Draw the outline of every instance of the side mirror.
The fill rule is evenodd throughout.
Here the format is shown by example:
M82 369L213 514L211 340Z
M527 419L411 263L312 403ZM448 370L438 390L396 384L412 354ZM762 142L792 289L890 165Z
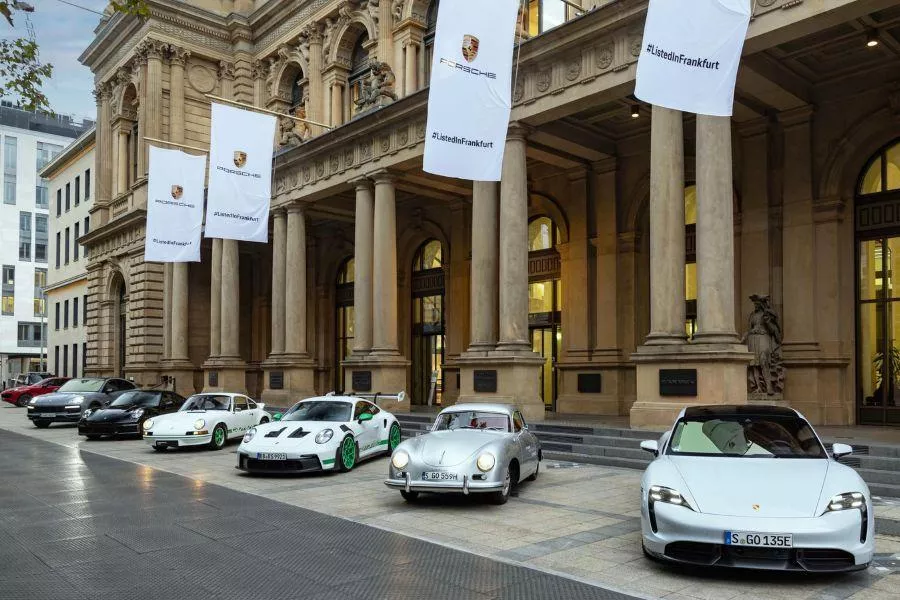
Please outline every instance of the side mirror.
M275 413L272 418L273 418L273 421L279 421L282 419L283 415L282 413Z
M659 449L658 446L658 442L654 440L649 440L640 442L640 448L645 451L652 453L654 456L658 456Z
M374 416L373 414L369 413L362 413L358 418L358 422L361 423L372 420Z
M852 454L853 450L852 446L845 444L840 443L836 443L832 445L832 454L835 459Z

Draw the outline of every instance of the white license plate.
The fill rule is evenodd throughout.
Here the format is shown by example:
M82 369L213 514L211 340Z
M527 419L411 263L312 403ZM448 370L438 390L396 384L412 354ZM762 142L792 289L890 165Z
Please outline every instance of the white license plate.
M257 453L257 459L264 460L287 460L287 456L286 453Z
M422 480L435 481L454 481L458 480L458 474L454 473L440 472L423 472L422 476Z
M56 413L40 413L39 417L40 416L42 418L54 418L56 415Z
M792 547L792 534L781 534L746 532L740 532L726 531L724 534L724 541L725 545L761 547L788 548Z

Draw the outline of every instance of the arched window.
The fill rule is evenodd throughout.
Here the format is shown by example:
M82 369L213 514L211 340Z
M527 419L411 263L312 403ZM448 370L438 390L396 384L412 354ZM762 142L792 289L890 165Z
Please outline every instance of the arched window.
M884 148L875 155L864 170L860 182L858 191L859 195L868 195L891 191L900 190L900 140L899 140Z
M429 240L421 245L415 254L412 267L412 401L417 404L442 404L442 373L444 358L445 335L444 312L445 291L444 286L443 251L441 242L437 240Z
M530 221L528 233L529 251L551 250L559 243L559 232L555 225L549 217L539 217Z
M560 257L556 247L560 242L560 232L552 219L546 216L539 216L529 221L528 234L529 260L529 326L533 351L541 355L545 361L541 371L541 395L547 408L552 410L557 395L556 375L556 367L562 335L561 326L562 294L560 274L561 270Z
M299 69L291 84L291 103L290 112L294 113L298 107L304 106L304 91L302 83L304 79L303 73Z
M354 293L355 265L354 258L350 257L344 261L339 270L336 282L336 318L335 329L336 333L335 346L335 379L334 384L336 390L344 390L344 370L342 364L349 356L352 350L352 345L354 337Z
M433 0L429 6L426 16L426 30L423 40L425 52L424 51L425 81L419 83L422 86L426 85L430 81L431 67L433 56L434 43L439 5L439 0Z
M348 75L348 83L350 91L350 115L355 114L358 110L356 106L356 102L359 98L365 82L369 78L371 71L370 60L366 46L369 39L367 33L362 33L354 46L351 56L351 64L350 71Z

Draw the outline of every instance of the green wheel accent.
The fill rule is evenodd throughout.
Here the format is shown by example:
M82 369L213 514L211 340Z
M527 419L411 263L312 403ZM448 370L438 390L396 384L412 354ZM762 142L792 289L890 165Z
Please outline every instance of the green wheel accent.
M343 440L341 448L341 456L344 468L348 470L352 469L355 464L356 458L356 450L355 443L352 437L348 436Z
M226 440L226 431L224 426L220 424L215 427L212 434L211 442L210 447L214 450L218 450L224 447Z
M329 465L334 463L335 461L335 459L325 459L323 460L322 461L323 465Z
M401 442L401 433L400 426L395 422L391 427L389 435L388 444L388 452L392 452Z

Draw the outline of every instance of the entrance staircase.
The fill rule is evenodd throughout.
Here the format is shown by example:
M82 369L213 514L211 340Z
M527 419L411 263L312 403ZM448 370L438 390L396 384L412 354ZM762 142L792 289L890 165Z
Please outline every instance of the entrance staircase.
M585 425L549 423L531 423L528 428L541 440L543 456L548 459L643 470L652 459L650 454L640 449L640 441L659 438L660 433L621 428ZM852 443L854 454L839 461L854 467L866 482L874 496L900 498L900 445L882 444L877 445ZM401 424L404 440L428 431L435 415L408 413L396 415ZM831 441L826 439L825 443L830 447Z

